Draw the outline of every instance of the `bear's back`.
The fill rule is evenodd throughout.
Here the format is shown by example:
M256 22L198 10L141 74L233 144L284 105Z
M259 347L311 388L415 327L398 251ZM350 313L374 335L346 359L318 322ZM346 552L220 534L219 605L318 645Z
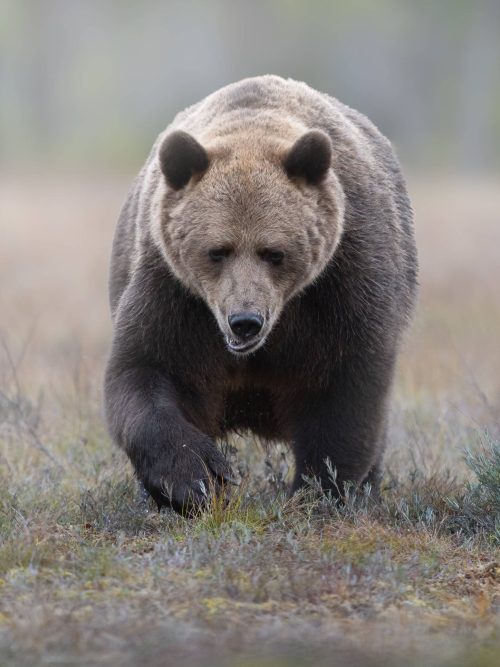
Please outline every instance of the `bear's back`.
M346 142L351 150L357 146L365 155L371 152L368 145L379 143L389 146L389 142L365 116L343 104L335 98L315 90L306 84L292 79L284 79L275 75L264 75L245 79L228 85L216 91L178 114L167 130L180 129L190 132L201 139L205 136L219 136L235 131L246 129L249 125L260 126L272 132L276 127L283 130L287 125L295 126L297 135L309 129L321 129L328 133L334 144L334 148Z

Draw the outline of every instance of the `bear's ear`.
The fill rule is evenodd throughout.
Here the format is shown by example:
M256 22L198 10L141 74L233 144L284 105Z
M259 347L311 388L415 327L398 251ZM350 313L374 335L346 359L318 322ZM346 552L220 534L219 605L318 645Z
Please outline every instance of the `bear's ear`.
M302 177L306 179L308 183L315 185L319 184L325 177L331 165L332 147L330 139L323 131L317 130L311 130L302 135L293 145L286 157L284 162L284 166L289 176Z
M193 175L204 172L209 167L209 162L206 150L201 145L196 139L186 132L178 130L171 133L164 140L159 150L159 158L161 169L169 185L177 191L187 185Z

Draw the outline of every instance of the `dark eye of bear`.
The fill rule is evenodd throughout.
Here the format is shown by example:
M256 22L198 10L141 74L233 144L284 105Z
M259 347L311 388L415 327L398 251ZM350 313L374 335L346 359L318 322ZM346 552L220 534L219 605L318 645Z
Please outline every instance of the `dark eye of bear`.
M229 256L232 251L228 248L220 247L222 248L215 248L210 250L208 254L210 258L213 262L220 262Z
M282 264L284 257L284 252L279 250L265 249L259 253L261 259L275 266Z

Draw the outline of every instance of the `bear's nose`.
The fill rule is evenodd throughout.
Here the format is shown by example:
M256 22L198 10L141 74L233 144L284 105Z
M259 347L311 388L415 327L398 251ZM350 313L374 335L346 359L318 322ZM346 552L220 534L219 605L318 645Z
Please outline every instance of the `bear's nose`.
M260 314L252 312L239 312L228 317L229 326L234 334L243 339L247 339L252 337L259 333L262 328L264 321Z

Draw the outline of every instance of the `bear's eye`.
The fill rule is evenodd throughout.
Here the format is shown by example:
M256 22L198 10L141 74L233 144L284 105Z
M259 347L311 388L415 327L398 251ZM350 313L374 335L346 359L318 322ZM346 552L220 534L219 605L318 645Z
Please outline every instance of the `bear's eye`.
M214 262L220 262L229 256L231 252L230 248L223 247L218 248L214 248L209 251L209 255L210 259Z
M284 257L284 252L279 250L265 249L258 253L261 259L273 265L277 266L283 263Z

